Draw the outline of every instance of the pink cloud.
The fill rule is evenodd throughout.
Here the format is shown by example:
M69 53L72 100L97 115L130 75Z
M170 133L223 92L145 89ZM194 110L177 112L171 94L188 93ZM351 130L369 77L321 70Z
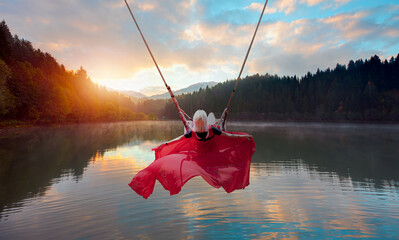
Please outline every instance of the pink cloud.
M137 6L141 11L150 11L156 8L157 6L156 4L152 3L153 4L149 3L138 3Z
M261 3L254 2L252 3L248 6L244 7L244 9L248 9L254 11L262 11L264 6L264 5L265 4ZM270 14L278 12L276 11L278 10L269 6L267 6L265 10L265 13Z
M325 0L301 0L301 3L306 4L309 6L313 6L319 4Z
M375 30L370 26L360 24L362 20L370 14L366 12L359 12L354 14L341 14L333 16L328 18L322 19L319 21L325 24L329 27L335 29L347 40L351 40L360 38L369 34Z
M275 3L276 8L281 12L285 12L285 14L289 14L296 10L296 0L280 0Z
M244 46L248 44L250 39L247 37L253 35L254 25L249 25L233 26L229 24L223 24L213 25L200 23L191 26L182 33L181 38L190 42L197 41L202 41L208 44L213 44L228 45L236 47Z

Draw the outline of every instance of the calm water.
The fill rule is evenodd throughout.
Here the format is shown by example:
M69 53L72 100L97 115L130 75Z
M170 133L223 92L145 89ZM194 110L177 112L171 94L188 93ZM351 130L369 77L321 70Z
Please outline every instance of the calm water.
M293 124L230 124L230 130L246 131L253 135L257 146L256 152L252 159L250 185L245 189L228 194L222 189L214 189L198 177L189 181L178 195L170 196L158 182L153 193L147 201L131 190L127 185L135 174L152 162L154 157L151 149L162 142L182 134L182 125L178 122L134 122L130 123L100 124L9 130L0 130L0 239L230 239L264 239L274 238L303 239L362 238L399 239L399 126L381 125Z

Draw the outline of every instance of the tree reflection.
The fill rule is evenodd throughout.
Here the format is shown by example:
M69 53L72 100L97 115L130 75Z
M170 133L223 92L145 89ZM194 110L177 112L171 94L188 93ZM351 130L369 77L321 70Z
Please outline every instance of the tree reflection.
M254 156L251 162L291 162L294 160L300 160L321 172L329 172L338 174L342 178L350 178L355 181L366 182L372 181L376 187L380 187L390 181L399 182L399 175L396 173L399 168L399 131L398 127L376 126L361 125L315 124L304 124L284 125L270 126L262 129L256 128L252 129L257 148Z
M124 123L75 125L60 127L55 127L20 129L1 130L0 141L0 213L8 208L21 206L23 200L29 198L43 195L55 180L63 176L72 176L74 180L79 181L92 158L98 155L102 156L107 150L114 149L121 145L128 143L140 144L142 141L149 140L165 141L174 138L180 134L182 127L174 122L126 122Z

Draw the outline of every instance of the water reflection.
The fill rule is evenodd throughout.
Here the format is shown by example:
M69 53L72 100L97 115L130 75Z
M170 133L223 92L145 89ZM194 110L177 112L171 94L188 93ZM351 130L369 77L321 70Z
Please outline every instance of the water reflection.
M396 173L399 168L399 126L359 125L317 124L279 124L275 125L267 124L259 124L247 127L253 134L258 147L252 162L285 161L295 159L301 159L310 166L315 168L321 172L333 172L344 178L350 177L354 180L363 181L367 181L371 180L378 187L387 183L399 181L399 175Z
M212 188L200 178L191 179L183 188L180 194L171 196L158 183L148 201L135 194L127 185L135 174L153 161L154 156L151 149L163 141L176 137L183 130L179 122L141 122L133 123L98 124L48 128L22 129L2 131L0 137L0 239L31 239L78 238L159 238L164 235L174 239L187 238L203 239L281 238L294 239L309 238L362 237L395 238L399 237L397 226L399 219L399 176L394 172L398 169L399 143L399 128L394 126L289 124L230 124L230 129L250 132L254 136L257 146L251 167L251 183L246 189L227 194L223 190Z
M86 125L75 125L64 127L55 127L1 130L0 139L0 213L5 208L16 207L22 200L36 196L43 196L54 181L63 176L72 176L75 181L80 180L91 159L95 156L101 156L108 151L126 143L134 145L146 140L152 140L163 141L179 134L180 126L172 122L165 122L161 124L154 122L96 124Z

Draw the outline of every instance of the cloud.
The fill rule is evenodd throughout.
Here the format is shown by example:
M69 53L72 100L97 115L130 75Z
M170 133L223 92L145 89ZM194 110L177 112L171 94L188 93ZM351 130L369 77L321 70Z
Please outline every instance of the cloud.
M281 22L271 23L263 25L258 37L258 41L265 46L270 46L288 53L299 54L305 55L319 51L319 50L336 44L329 31L324 30L324 25L315 20L307 19L301 19L291 22Z
M323 0L300 0L300 3L305 4L309 6L314 6L323 3L329 4L329 6L333 6L333 5L337 6L345 4L349 2L351 0L333 0L333 3L335 4L331 4L331 1Z
M330 27L335 28L342 34L342 36L347 40L352 40L361 38L372 33L373 31L372 29L364 28L360 28L362 27L357 28L356 25L359 23L355 22L348 22L348 24L344 26L344 22L340 22L340 23Z
M333 1L339 4L345 4L351 1L352 0L335 0Z
M197 1L198 0L187 0L189 1L184 1L180 3L180 7L187 9L190 9L196 5Z
M364 11L351 14L340 14L320 20L321 22L326 24L326 27L333 29L338 33L341 38L347 41L353 41L357 40L368 41L372 39L381 38L381 41L384 36L389 37L397 37L397 33L399 28L393 25L388 24L384 25L379 24L373 21L370 21L369 17L372 15L372 11Z
M389 37L393 37L394 38L399 37L399 29L389 29L383 33L385 34L385 35Z
M39 44L40 47L40 45L47 49L47 48L51 49L51 52L62 52L71 47L71 44L67 43L57 42L48 42L44 45L45 44Z
M319 4L325 0L301 0L300 2L303 4L307 4L309 6L313 6Z
M157 5L153 3L154 4L148 3L138 3L137 5L139 9L139 10L144 11L149 11L154 10L157 6Z
M242 36L250 36L253 34L254 28L252 25L246 25L236 26L229 24L220 24L216 25L206 24L201 23L193 25L186 29L181 37L183 39L191 42L196 41L202 41L208 44L231 45L236 47L240 47L248 45L248 39Z
M339 6L343 5L349 2L351 0L332 0L334 1L328 0L280 0L275 3L276 7L277 8L279 12L283 12L286 14L290 14L297 10L298 8L298 2L305 5L310 6L314 6L324 4L324 8L335 8ZM254 5L253 8L254 8L258 5Z
M255 2L253 3L252 3L248 6L244 7L244 9L248 9L254 11L262 11L264 6L264 4L259 3ZM268 14L276 13L277 11L277 9L267 6L265 10L265 13Z
M296 5L297 1L295 0L281 0L276 2L275 1L275 5L277 9L281 12L284 12L285 14L289 14L295 11L296 9Z
M112 2L108 3L108 7L113 8L111 9L118 8L124 8L126 4L125 3L124 1L114 1L116 2ZM129 1L128 2L129 4Z
M260 73L293 74L299 75L318 67L334 67L336 62L345 62L353 58L368 57L377 53L389 56L397 54L399 35L399 5L390 0L391 4L364 3L356 7L356 3L344 5L348 0L280 0L269 2L249 58L244 74ZM0 14L6 21L12 32L32 41L33 45L49 52L69 69L76 69L83 66L91 77L98 82L124 88L139 90L151 86L160 86L162 82L123 1L99 0L95 1L77 0L41 1L27 0L5 1L0 9ZM222 81L236 77L243 60L257 21L264 2L222 0L218 1L206 0L130 0L129 3L155 57L171 85L181 88L200 81Z

